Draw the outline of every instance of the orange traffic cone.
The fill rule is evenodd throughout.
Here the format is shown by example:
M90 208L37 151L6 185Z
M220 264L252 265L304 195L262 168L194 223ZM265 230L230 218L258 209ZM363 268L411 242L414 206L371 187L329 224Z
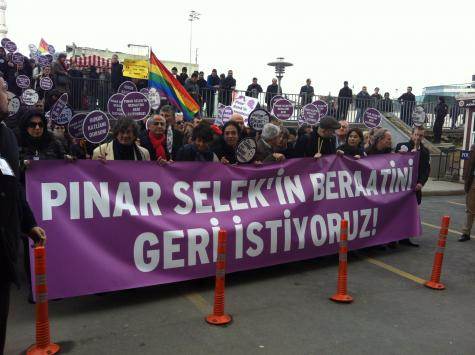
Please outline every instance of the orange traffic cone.
M330 298L333 301L341 303L349 303L353 301L353 298L347 294L347 269L348 265L347 260L348 246L348 242L347 238L348 234L348 220L342 220L341 223L340 235L339 250L339 261L338 276L337 293Z
M221 228L218 235L218 252L216 266L215 291L214 300L213 314L211 314L206 317L206 321L210 324L217 325L224 325L229 323L232 321L232 317L229 315L224 313L225 293L225 276L226 254L226 242L227 232Z
M46 252L44 246L40 246L34 248L35 268L35 277L36 283L35 287L36 301L36 343L27 349L27 355L47 355L56 354L60 349L59 345L50 342L50 329L48 313L48 304L46 278Z
M445 285L440 282L440 278L442 269L442 265L444 253L450 220L450 216L443 216L442 218L437 250L436 251L432 271L431 280L426 282L424 285L429 288L437 290L441 290L445 289Z

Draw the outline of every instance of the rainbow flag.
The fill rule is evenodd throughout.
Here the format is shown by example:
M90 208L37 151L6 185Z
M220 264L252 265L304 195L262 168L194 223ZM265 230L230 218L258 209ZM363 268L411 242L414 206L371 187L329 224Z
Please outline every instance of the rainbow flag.
M38 47L39 52L43 54L44 53L48 53L48 44L42 37L40 43Z
M162 63L157 58L153 52L150 52L150 59L149 82L149 88L155 88L162 94L166 96L169 102L183 113L185 120L192 120L194 116L199 110L199 106L186 90Z

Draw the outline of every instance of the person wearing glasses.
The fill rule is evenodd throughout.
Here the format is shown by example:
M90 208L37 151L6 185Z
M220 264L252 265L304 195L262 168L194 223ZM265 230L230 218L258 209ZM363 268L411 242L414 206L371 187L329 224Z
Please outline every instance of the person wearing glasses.
M65 152L63 145L57 140L53 133L47 130L47 121L45 115L38 111L31 110L26 112L23 116L20 123L20 166L24 172L24 169L29 165L32 160L45 160L62 159L67 158Z
M159 114L154 114L147 122L147 130L140 137L140 143L143 148L147 149L150 155L150 161L168 161L172 158L170 152L167 148L167 134L166 136L167 123L164 117Z

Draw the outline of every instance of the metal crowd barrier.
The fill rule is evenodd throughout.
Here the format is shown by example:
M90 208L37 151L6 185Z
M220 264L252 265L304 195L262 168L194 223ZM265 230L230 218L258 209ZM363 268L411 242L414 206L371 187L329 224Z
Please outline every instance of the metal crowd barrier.
M284 93L280 95L294 103L295 110L290 120L298 120L302 108L305 103L321 99L327 102L329 106L329 113L339 119L345 119L351 123L361 122L362 114L366 108L371 107L376 108L382 112L388 113L400 119L408 125L411 125L411 117L412 111L417 104L423 106L427 116L426 128L432 128L435 120L435 102L428 103L400 102L394 99L384 100L349 98L341 98L325 95L318 95L311 97L302 97L298 94ZM74 110L92 110L96 109L107 110L107 101L113 93L110 80L71 77L69 86L70 96L70 102ZM201 99L202 115L209 117L216 117L218 104L230 105L234 96L246 95L247 91L241 90L228 91L222 90L201 89ZM460 109L455 103L449 106L449 112L446 117L443 128L448 129L464 125L464 109ZM270 101L275 94L263 92L254 95L258 100L260 107L270 110Z

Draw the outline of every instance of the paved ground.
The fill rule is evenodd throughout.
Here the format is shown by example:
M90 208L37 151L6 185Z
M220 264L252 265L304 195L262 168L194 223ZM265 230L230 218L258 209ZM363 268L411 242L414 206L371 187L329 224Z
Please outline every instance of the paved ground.
M421 248L401 247L393 250L364 253L350 257L349 274L349 289L356 301L350 305L335 304L327 299L335 290L337 270L337 257L328 257L229 275L227 279L227 310L235 316L233 324L222 328L207 326L202 317L210 311L213 294L213 280L208 279L107 294L103 296L91 296L50 302L53 339L63 344L63 353L74 354L343 354L475 354L475 308L473 304L475 296L475 240L463 244L456 241L464 216L463 197L459 196L425 197L422 208L424 235L420 238ZM26 295L24 286L20 291L14 290L7 342L7 354L19 354L34 340L34 307L25 303ZM433 291L421 286L422 279L429 277L437 238L437 227L443 214L451 214L452 220L442 278L448 288L444 291Z

